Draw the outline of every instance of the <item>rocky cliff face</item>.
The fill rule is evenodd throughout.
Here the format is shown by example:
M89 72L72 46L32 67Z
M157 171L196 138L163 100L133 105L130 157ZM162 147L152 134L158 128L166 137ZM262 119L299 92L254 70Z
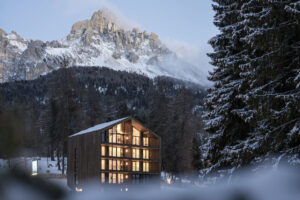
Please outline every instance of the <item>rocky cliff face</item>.
M0 82L5 82L17 80L28 80L36 78L51 71L62 67L79 66L105 66L117 70L123 70L146 75L152 78L159 75L163 75L199 83L205 82L204 74L196 67L189 64L180 59L162 43L157 35L153 33L148 33L134 28L129 30L119 21L115 15L108 10L104 9L94 13L91 19L80 21L74 24L69 35L61 40L49 42L35 41L24 39L14 32L8 34L0 29Z
M19 73L20 69L19 70L17 65L15 64L19 62L19 59L24 51L27 49L29 41L26 40L20 37L17 33L13 32L9 34L5 33L4 31L0 29L0 81L3 82L11 80L9 74L16 77L22 73ZM25 77L17 77L21 79Z

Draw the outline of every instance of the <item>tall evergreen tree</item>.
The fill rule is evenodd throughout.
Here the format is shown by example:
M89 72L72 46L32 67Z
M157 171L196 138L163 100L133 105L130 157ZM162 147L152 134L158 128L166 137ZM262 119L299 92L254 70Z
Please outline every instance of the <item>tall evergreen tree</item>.
M226 167L233 167L235 164L233 160L228 159L231 155L231 151L239 141L247 137L248 133L251 128L248 123L243 120L241 116L247 106L239 97L239 95L247 92L247 85L244 78L240 75L244 72L241 67L245 64L244 58L247 54L248 50L244 42L239 39L245 34L243 28L243 19L240 15L242 5L242 1L230 0L215 0L213 7L216 13L214 23L219 28L221 33L216 36L209 41L215 52L209 54L211 60L211 64L215 66L214 71L210 73L209 80L214 81L214 87L210 89L205 105L208 110L204 115L207 131L213 134L210 138L210 148L208 149L207 166L212 166L211 170L215 170Z
M269 152L275 153L295 147L290 153L300 153L300 136L300 89L299 85L300 55L300 2L293 0L275 0L271 1L265 0L252 0L244 4L242 10L242 15L245 19L244 28L247 32L246 37L242 38L251 48L247 58L248 73L245 77L250 87L250 92L242 96L242 100L248 105L249 111L246 116L255 128L252 133L257 143L256 155Z
M222 0L215 0L213 7L216 12L215 19L215 25L219 28L221 33L212 39L210 43L214 49L214 53L209 54L215 67L209 78L214 83L214 87L210 90L206 103L208 111L204 116L207 123L206 130L213 134L209 141L210 145L206 159L210 169L205 172L214 171L223 168L239 167L253 162L255 158L262 157L270 153L288 153L299 154L300 93L299 80L300 59L299 11L300 7L299 1L291 0L242 0L238 1Z

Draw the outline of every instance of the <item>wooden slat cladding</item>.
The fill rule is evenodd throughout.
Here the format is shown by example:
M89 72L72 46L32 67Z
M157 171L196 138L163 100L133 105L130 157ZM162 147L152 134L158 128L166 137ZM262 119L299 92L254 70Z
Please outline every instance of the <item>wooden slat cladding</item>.
M69 138L68 141L68 152L67 159L68 157L67 168L67 183L70 188L74 189L75 187L75 177L76 169L75 171L76 165L74 162L76 162L75 156L76 156L75 152L77 151L75 143L75 138Z
M149 169L150 167L149 172L150 172L154 173L160 171L160 164L157 162L150 162L149 166L150 164Z
M76 185L76 177L79 184L78 186L82 186L92 179L100 180L100 176L99 172L100 166L100 133L89 133L69 138L68 149L68 169L67 173L68 185L70 188L74 189Z
M160 158L160 149L154 149L149 151L149 155L150 159L155 160L159 160Z

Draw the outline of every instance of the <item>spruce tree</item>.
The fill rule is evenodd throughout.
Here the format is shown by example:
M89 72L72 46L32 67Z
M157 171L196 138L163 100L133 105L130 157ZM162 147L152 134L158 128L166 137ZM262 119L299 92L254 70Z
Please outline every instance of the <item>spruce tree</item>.
M261 162L263 157L275 153L292 155L288 158L292 163L292 157L299 156L300 134L300 72L300 27L299 20L300 6L299 1L291 0L245 0L241 1L215 0L213 7L216 13L215 18L215 25L219 28L221 33L209 41L215 51L209 55L215 68L208 78L215 83L206 100L206 106L209 111L204 115L207 125L206 130L212 134L208 140L209 146L206 158L208 170L204 173L226 168L240 167L257 161Z
M299 22L300 16L300 5L299 1L291 0L275 0L271 1L265 0L253 0L246 2L242 8L242 14L245 19L244 28L247 34L242 40L252 47L247 58L248 73L245 77L250 87L250 92L242 96L243 101L248 105L250 112L246 116L255 128L252 134L257 144L254 150L257 156L268 153L279 153L283 152L292 154L299 153L300 137L300 89L299 85L300 55L300 26Z
M241 116L245 111L247 105L238 96L247 92L248 88L245 78L241 74L245 72L242 67L245 63L244 57L249 53L247 47L244 42L239 39L245 35L243 28L243 18L240 14L243 2L234 0L214 0L213 10L216 12L214 24L220 29L220 34L212 38L209 42L214 49L213 53L208 54L211 59L211 64L215 66L214 70L210 73L209 80L214 81L214 86L209 91L205 104L208 111L203 115L206 123L206 130L212 134L209 141L210 145L207 155L205 164L213 171L226 167L231 168L236 164L233 158L231 160L232 151L237 149L238 140L246 139L251 128L249 124L243 120Z

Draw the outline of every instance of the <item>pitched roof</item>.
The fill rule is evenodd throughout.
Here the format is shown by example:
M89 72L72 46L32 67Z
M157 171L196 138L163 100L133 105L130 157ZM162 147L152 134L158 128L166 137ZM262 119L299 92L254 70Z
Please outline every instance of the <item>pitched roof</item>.
M101 130L114 125L119 123L125 120L130 119L132 118L130 117L126 117L124 118L123 118L111 121L96 125L87 129L81 131L70 136L68 137L71 137L81 135L87 133L96 131Z

